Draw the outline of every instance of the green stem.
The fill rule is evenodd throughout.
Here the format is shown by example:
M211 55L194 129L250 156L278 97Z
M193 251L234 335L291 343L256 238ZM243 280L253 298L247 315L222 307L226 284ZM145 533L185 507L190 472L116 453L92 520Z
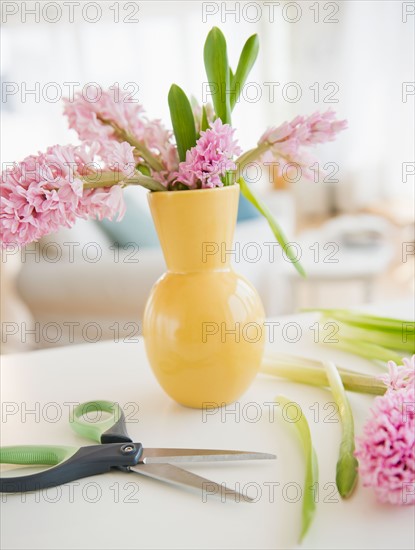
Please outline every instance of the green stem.
M354 421L350 405L348 401L340 375L333 362L328 361L324 363L327 376L334 399L339 409L339 414L342 425L342 437L340 447L339 456L336 468L336 483L339 493L342 498L348 498L351 494L356 484L358 463L354 455L355 448L354 433Z
M136 139L136 138L112 121L104 118L99 115L97 117L103 124L110 125L114 129L114 133L121 141L125 141L136 148L140 155L147 163L152 169L158 172L166 170L162 163L158 160L144 144Z
M322 363L299 357L280 355L276 357L265 356L262 363L260 372L264 374L285 378L294 382L321 387L329 387L329 381ZM361 393L375 395L382 395L386 392L386 387L383 382L372 376L355 372L351 370L343 369L339 368L338 370L342 381L346 390Z
M335 346L340 349L367 359L377 361L384 364L383 367L390 359L401 365L404 354L402 354L379 345L362 341L351 340L344 338L335 343L331 343L327 345Z
M383 317L361 313L357 311L342 309L321 309L310 308L302 310L307 312L311 311L320 313L325 317L330 317L348 324L363 328L372 329L377 329L382 331L389 331L402 333L403 325L414 325L414 322L407 319L400 319L387 317Z
M376 345L380 345L385 348L398 350L411 355L414 353L414 338L412 334L405 340L401 331L390 331L379 329L369 329L363 326L359 327L354 325L350 325L346 322L335 320L339 329L338 335L343 339L358 341L362 341Z
M125 185L140 185L152 191L160 192L163 191L167 191L167 188L165 187L159 182L148 176L143 175L138 173L137 172L135 176L125 181Z
M237 171L237 175L236 179L238 180L242 175L243 170L249 163L260 160L263 154L269 149L270 145L265 143L263 143L252 149L247 151L236 160Z
M125 133L125 140L136 148L140 154L140 155L154 171L159 172L166 170L162 163L155 157L145 145L137 140L129 134Z
M152 191L166 191L167 189L160 183L153 179L138 172L135 173L133 177L123 179L123 175L118 172L104 172L100 174L90 175L83 177L84 182L83 189L92 189L108 187L115 185L122 185L123 187L129 185L140 185Z
M90 189L108 187L115 185L121 184L123 181L123 174L116 172L102 172L100 173L95 173L84 176L82 178L84 182L83 189Z

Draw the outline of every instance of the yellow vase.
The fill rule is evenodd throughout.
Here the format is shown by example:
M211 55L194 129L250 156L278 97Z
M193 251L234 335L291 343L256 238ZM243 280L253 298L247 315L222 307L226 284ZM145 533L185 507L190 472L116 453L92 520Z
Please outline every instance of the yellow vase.
M154 285L145 309L143 327L145 346L151 366L162 388L177 402L190 407L203 408L213 404L221 405L233 402L247 389L259 369L264 347L264 309L255 288L243 277L235 273L230 266L232 243L238 208L239 185L200 190L149 193L149 204L160 240L168 271Z

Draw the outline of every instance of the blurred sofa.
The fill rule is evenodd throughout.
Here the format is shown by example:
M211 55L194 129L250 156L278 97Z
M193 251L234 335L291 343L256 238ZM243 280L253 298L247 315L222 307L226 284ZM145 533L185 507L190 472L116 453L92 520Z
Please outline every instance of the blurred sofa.
M73 229L63 229L58 233L45 238L39 243L28 246L22 253L22 264L17 280L18 292L33 316L30 336L33 346L39 348L85 342L96 342L107 339L131 341L137 340L146 301L152 286L166 269L164 261L147 205L143 205L141 196L135 205L134 201L129 200L126 218L120 224L108 222L102 223L79 220ZM265 220L253 213L248 205L241 203L234 241L241 253L233 258L235 270L248 278L258 290L269 316L283 312L286 292L282 278L282 262L277 259L270 264L268 250L263 243L272 242L274 238ZM287 232L293 231L293 212L280 200L280 211L276 214ZM255 243L248 252L246 246ZM254 252L261 249L260 256Z

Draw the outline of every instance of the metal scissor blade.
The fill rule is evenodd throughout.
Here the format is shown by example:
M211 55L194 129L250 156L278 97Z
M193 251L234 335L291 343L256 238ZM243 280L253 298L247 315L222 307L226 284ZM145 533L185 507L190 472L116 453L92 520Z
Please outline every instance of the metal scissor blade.
M272 454L253 452L226 450L194 449L166 448L144 448L140 461L146 464L151 464L173 462L184 462L188 463L192 462L215 461L271 459L277 458Z
M209 496L218 496L222 498L230 497L237 502L243 501L251 503L253 499L243 494L227 488L224 484L219 484L210 480L178 467L167 463L163 464L139 464L129 467L131 471L151 478L181 487L188 488L195 490L201 493L204 503Z

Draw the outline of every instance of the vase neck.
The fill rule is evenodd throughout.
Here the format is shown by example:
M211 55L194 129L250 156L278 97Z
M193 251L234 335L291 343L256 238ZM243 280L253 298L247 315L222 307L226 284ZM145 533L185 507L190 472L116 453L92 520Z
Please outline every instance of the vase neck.
M219 270L229 270L233 251L232 247L233 237L237 214L239 194L239 186L235 185L226 188L168 192L149 193L149 201L152 214L159 237L167 267L170 272L179 272Z
M231 268L232 247L232 242L204 241L190 244L182 243L183 250L166 250L166 247L162 245L164 258L165 258L167 269L170 272L178 273L206 271L229 271Z

